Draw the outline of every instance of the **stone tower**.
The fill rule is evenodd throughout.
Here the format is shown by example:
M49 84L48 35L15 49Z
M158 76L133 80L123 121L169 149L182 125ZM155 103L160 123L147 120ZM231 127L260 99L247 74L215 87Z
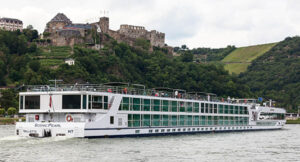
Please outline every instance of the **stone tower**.
M100 28L103 33L108 33L109 27L109 18L107 17L101 17L100 20Z

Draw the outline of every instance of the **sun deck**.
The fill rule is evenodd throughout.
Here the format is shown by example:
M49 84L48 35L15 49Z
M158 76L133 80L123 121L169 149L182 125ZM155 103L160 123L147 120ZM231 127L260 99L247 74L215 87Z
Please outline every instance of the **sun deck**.
M144 85L136 84L109 85L103 84L61 84L59 85L30 85L22 87L23 92L59 92L68 91L68 92L72 91L99 92L106 92L114 94L140 95L144 96L159 97L182 99L197 100L201 101L224 102L243 104L255 104L257 99L234 99L217 97L216 94L203 92L187 92L184 90L180 89L162 88L158 88L146 89Z

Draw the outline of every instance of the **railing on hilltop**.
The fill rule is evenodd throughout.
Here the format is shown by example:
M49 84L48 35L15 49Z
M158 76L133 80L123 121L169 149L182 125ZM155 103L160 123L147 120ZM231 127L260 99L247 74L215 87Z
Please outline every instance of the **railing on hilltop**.
M159 97L186 99L205 101L222 102L234 103L247 104L251 104L254 102L248 103L250 102L236 102L233 100L221 98L217 97L216 95L212 93L198 92L188 92L188 93L184 90L178 89L162 88L144 89L146 88L142 85L135 84L137 85L135 86L139 86L144 88L138 88L127 85L119 86L114 86L102 84L60 84L58 85L30 85L24 86L21 88L23 91L30 92L41 92L64 91L78 91L101 92L105 92L118 94L139 95Z

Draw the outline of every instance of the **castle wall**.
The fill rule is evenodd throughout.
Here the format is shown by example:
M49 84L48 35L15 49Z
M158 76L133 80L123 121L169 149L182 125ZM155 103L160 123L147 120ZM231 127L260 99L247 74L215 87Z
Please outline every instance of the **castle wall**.
M73 24L64 14L60 13L52 19L47 25L45 32L50 32L51 34L49 38L52 40L52 45L63 46L69 45L72 46L78 43L83 43L83 42L92 44L95 42L92 37L92 34L88 34L88 30L91 30L92 28L96 29L100 27L102 33L106 33L107 34L119 42L125 42L132 46L134 46L136 39L141 38L150 41L151 46L164 47L165 45L165 34L155 31L157 30L148 31L142 26L124 25L120 25L120 30L114 31L109 29L109 17L101 17L99 22L90 24Z
M64 28L64 26L69 25L67 23L63 22L50 22L52 23L48 23L47 26L46 32L53 33Z
M157 30L153 30L149 32L147 36L150 41L150 43L153 45L151 46L164 47L165 45L165 34L160 32L155 31Z
M163 33L158 32L154 30L150 31L148 31L144 28L146 27L139 26L125 25L121 25L119 30L117 32L122 35L124 35L127 37L137 39L137 38L141 38L145 39L150 40L151 45L153 46L164 47L165 45L165 34Z

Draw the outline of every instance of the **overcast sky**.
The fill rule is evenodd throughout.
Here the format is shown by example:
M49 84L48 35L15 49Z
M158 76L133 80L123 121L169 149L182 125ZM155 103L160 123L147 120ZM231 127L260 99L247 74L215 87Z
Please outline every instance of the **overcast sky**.
M300 0L52 0L48 1L42 0L1 0L0 11L0 17L8 17L17 18L23 21L25 27L29 24L31 24L42 33L48 20L49 21L59 12L63 12L75 23L95 22L102 15L104 10L109 11L110 25L110 29L117 30L121 24L127 24L145 26L148 31L154 29L166 33L166 43L172 46L177 46L185 44L190 48L199 47L224 47L228 45L245 46L281 41L288 36L300 35Z

